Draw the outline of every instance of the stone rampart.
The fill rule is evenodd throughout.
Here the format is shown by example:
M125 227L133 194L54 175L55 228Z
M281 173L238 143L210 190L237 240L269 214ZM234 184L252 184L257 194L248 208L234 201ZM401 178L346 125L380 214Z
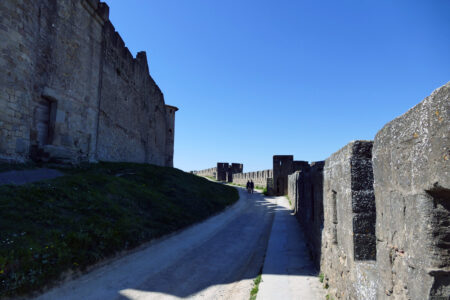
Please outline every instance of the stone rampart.
M249 180L253 181L255 185L255 187L266 188L267 186L267 180L273 178L273 174L272 170L262 170L264 171L260 171L250 172L246 173L234 174L233 179L233 183L239 184L245 186Z
M0 5L0 65L3 71L0 75L0 159L16 161L34 160L75 162L99 160L145 162L169 166L173 164L173 133L174 116L166 106L161 92L149 74L145 52L140 52L134 59L109 20L109 9L107 5L97 0L26 1L22 0L1 0Z
M217 176L217 167L213 167L213 168L206 169L198 171L193 171L192 173L199 176L207 177L211 177L216 178Z
M321 239L324 220L323 195L323 173L324 161L314 162L307 166L303 165L301 171L298 171L288 176L288 196L292 204L295 215L305 230L305 233L310 249L321 249ZM321 261L320 251L312 250L310 253L318 269Z
M373 152L374 184L376 206L377 264L380 273L378 291L380 298L389 295L397 299L447 299L450 295L450 137L450 83L447 83L406 113L387 124L375 137Z
M203 170L199 171L194 171L191 173L201 176L214 177L216 180L226 182L233 182L233 177L234 179L235 174L242 173L243 169L243 164L237 163L233 163L229 164L229 163L218 162L216 167Z
M375 224L375 202L373 188L372 153L372 141L356 141L350 143L326 160L323 173L323 182L324 227L322 237L321 260L321 270L325 275L327 282L331 287L331 291L337 296L344 299L354 298L359 299L375 299L374 283L376 279L375 269L376 249Z
M320 270L325 276L325 281L330 287L328 292L338 299L447 299L450 295L450 233L448 229L450 218L448 201L450 196L450 88L449 82L405 114L389 123L376 135L374 142L366 141L352 142L328 158L323 165L311 166L289 176L288 195L294 202L294 210L305 231L316 265L320 260Z

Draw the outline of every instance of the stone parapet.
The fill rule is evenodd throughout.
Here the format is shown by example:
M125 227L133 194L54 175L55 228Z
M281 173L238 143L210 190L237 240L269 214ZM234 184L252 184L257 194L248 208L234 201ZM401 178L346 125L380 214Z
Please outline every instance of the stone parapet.
M379 277L378 294L380 298L390 296L396 299L441 299L448 298L450 294L450 114L450 83L447 83L403 115L388 123L377 134L374 141L373 154L374 186L376 207L377 265L380 273Z

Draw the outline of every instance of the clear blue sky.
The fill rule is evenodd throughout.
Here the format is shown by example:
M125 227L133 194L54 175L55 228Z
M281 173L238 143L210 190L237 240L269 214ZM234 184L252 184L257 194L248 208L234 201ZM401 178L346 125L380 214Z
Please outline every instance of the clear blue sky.
M176 117L174 166L187 171L213 167L219 161L244 163L244 172L271 168L273 154L294 154L296 159L311 161L322 160L354 139L372 139L384 124L407 111L437 88L450 80L450 0L397 1L387 0L298 1L292 0L232 0L222 1L200 0L106 0L110 7L110 18L134 56L140 50L147 50L150 72L165 95L166 103L180 107Z

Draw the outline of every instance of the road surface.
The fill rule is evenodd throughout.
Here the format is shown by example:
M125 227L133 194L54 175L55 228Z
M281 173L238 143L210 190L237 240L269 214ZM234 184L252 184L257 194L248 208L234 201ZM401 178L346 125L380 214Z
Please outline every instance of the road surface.
M66 283L38 297L39 300L81 299L85 300L124 299L165 299L189 297L195 299L248 299L252 285L252 281L258 274L262 265L274 215L274 205L258 193L249 196L243 189L239 189L240 199L237 203L220 214L167 238L151 243L148 247L112 262L72 281Z
M293 299L297 299L295 291L300 283L306 290L312 289L310 282L304 282L305 278L312 279L317 286L319 281L307 269L307 274L303 272L291 272L295 266L289 265L298 262L298 256L306 255L304 250L300 255L284 250L287 239L298 240L301 236L289 236L297 233L289 230L284 233L280 231L285 225L286 220L297 224L289 209L279 203L287 201L285 197L265 197L259 193L250 195L239 187L240 200L220 214L171 236L149 243L133 253L122 257L47 292L35 299L42 300L78 299L91 300L118 299L122 300L161 299L249 299L250 292L253 287L253 279L261 272L268 243L269 248L267 265L264 269L261 286L264 290L263 299L269 299L277 289L290 289L294 286L294 292L284 293ZM276 245L281 242L280 254ZM295 259L287 259L283 256L291 256ZM265 274L271 271L275 274Z

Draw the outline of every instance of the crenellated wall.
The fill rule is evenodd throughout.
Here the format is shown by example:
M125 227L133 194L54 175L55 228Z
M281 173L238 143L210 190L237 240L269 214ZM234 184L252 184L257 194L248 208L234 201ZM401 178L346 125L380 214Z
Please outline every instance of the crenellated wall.
M149 74L146 55L142 51L134 59L108 18L109 6L97 0L45 0L41 1L1 0L0 5L0 65L3 71L0 75L0 159L15 161L35 160L73 162L97 160L147 162L162 165L173 165L174 109L166 107L162 93Z
M373 151L374 186L376 209L377 263L380 274L380 280L377 291L380 297L400 299L444 299L450 297L450 129L450 82L433 92L430 96L401 116L388 123L375 136Z
M246 185L248 181L252 180L256 186L254 187L265 188L267 187L267 180L273 178L273 171L271 170L264 170L262 171L251 172L245 173L235 174L233 177L233 183L239 184L245 186Z
M329 157L324 164L313 165L289 176L288 195L295 203L295 213L304 228L312 256L324 275L325 283L329 285L328 293L338 299L447 299L450 295L450 208L449 204L450 194L450 83L447 83L406 113L389 123L377 133L374 141L353 141Z
M198 171L193 171L192 173L199 176L207 177L211 177L216 178L217 176L217 167L213 167L213 168L206 169Z

